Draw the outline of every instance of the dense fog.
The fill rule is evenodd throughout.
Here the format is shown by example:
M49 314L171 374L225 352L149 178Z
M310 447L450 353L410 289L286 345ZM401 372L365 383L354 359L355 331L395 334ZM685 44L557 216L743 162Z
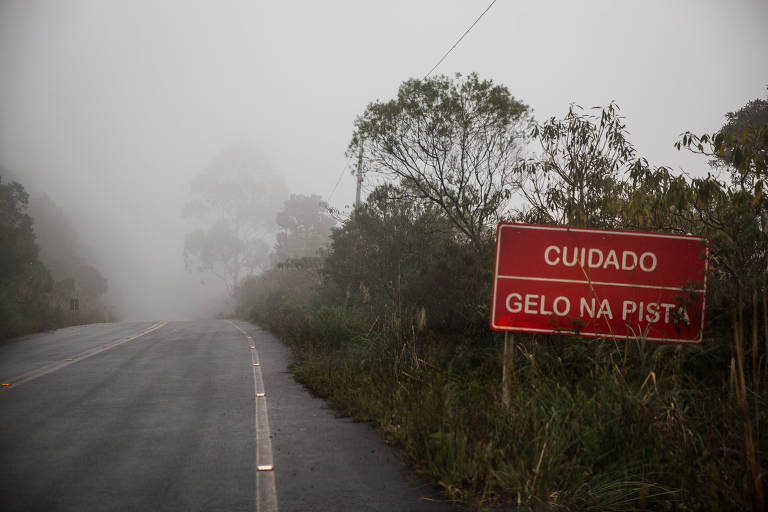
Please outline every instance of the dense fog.
M227 311L232 276L240 279L267 266L275 239L275 217L292 194L316 195L345 216L355 196L354 157L345 155L355 119L372 100L393 98L401 81L425 75L488 3L461 1L328 2L0 0L0 175L3 184L17 179L28 190L42 257L54 276L78 274L97 294L106 280L105 306L118 318L150 320L207 316ZM750 99L764 96L768 77L768 4L762 0L737 2L644 2L631 5L613 2L516 2L501 0L439 67L434 74L477 73L504 85L541 120L565 113L571 101L586 107L618 102L637 150L654 162L701 176L708 171L701 161L672 147L681 131L713 131L723 124L723 113L735 110ZM242 214L262 242L231 273L229 281L205 266L205 233L213 236L218 217ZM253 195L259 207L245 212L216 210L216 193L228 198ZM218 179L229 174L238 187L220 191Z

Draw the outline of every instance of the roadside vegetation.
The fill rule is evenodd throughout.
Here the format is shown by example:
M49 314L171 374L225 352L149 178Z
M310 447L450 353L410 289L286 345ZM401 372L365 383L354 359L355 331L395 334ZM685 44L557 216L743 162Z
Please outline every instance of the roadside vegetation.
M768 202L764 196L768 140L768 101L759 99L726 116L726 124L712 135L682 134L677 147L699 153L711 174L695 179L663 167L653 167L634 150L617 104L588 110L572 105L564 116L537 123L506 88L473 75L406 81L392 101L372 103L358 119L349 149L351 156L363 150L366 181L379 183L362 203L332 231L324 248L316 234L333 223L316 196L298 216L296 205L287 203L278 244L295 248L258 276L244 279L236 291L238 314L268 328L294 348L296 377L342 412L374 425L409 457L416 471L431 478L449 498L476 508L513 505L526 509L610 510L764 510L768 464L768 274ZM608 339L516 334L509 408L502 406L502 335L488 330L495 222L500 220L693 234L710 237L712 246L704 342L697 347Z
M19 182L5 183L0 175L0 340L16 336L67 326L112 320L99 298L107 291L107 280L83 258L74 232L63 214L49 198L42 197L34 201L31 209L28 193ZM77 310L72 312L70 302L73 298L78 300Z

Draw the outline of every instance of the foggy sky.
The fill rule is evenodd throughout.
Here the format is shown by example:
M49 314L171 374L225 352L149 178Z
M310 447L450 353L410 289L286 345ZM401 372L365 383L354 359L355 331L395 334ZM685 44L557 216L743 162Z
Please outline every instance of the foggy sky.
M192 228L180 210L190 198L189 182L231 144L247 144L264 153L293 193L330 195L346 161L344 154L354 119L371 100L393 98L401 81L424 75L490 1L210 1L0 0L0 165L14 172L34 195L48 194L70 217L93 264L109 278L110 299L128 319L168 319L195 316L220 289L183 269L183 235ZM617 101L627 119L632 144L650 161L702 175L707 171L705 159L677 152L672 147L681 131L713 131L723 124L723 115L758 97L765 97L768 74L768 1L543 2L499 0L435 73L473 72L507 86L515 97L532 107L537 120L563 115L572 101L587 107ZM354 200L354 178L346 171L330 202L340 209Z

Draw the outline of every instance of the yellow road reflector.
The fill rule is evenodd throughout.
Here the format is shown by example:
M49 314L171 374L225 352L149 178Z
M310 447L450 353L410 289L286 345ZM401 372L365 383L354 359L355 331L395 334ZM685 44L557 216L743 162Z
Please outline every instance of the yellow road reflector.
M258 471L272 471L273 469L273 465L258 465L257 467Z
M261 392L263 393L256 393L256 397L265 397L265 393Z
M2 386L10 386L10 383L2 383Z
M73 361L73 359L71 358L67 358L66 361Z

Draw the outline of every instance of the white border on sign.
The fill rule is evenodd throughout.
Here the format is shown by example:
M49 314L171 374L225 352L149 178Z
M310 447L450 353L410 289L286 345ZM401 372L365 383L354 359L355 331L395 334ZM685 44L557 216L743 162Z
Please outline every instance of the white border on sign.
M694 235L669 234L652 232L632 231L605 229L580 228L576 227L553 226L545 225L519 224L512 223L499 223L497 227L502 228L508 227L513 228L540 230L592 233L601 234L607 233L628 236L649 237L694 240L707 241L706 238Z

